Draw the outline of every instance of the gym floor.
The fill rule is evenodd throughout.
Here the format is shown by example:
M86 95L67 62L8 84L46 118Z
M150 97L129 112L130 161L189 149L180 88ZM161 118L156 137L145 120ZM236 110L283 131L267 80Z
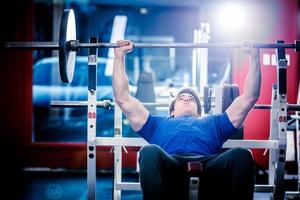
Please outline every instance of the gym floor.
M24 188L22 198L25 200L37 200L42 199L47 200L76 199L81 200L86 199L87 194L86 191L87 186L86 179L86 174L83 172L74 172L70 173L60 172L26 172L24 178ZM97 175L97 199L112 199L112 187L113 177L111 173L102 173L99 175ZM141 200L142 196L141 191L122 191L122 200ZM138 178L137 174L123 174L123 181L133 182L137 182ZM269 193L254 193L254 200L260 200L269 199Z

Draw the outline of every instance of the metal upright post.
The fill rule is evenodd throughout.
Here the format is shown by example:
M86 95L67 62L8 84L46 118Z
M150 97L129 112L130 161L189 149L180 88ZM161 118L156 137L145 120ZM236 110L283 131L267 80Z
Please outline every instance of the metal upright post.
M300 199L300 125L300 112L298 111L296 111L294 116L293 114L292 116L296 121L296 147L297 161L296 159L298 169L297 176L298 180L297 181L297 190L295 191L287 191L286 194L286 199ZM298 95L297 104L300 104L300 85L299 83L298 90Z
M87 123L87 164L88 168L87 173L87 194L88 200L96 200L96 121L97 113L96 115L97 107L97 52L97 48L92 47L89 49L88 64L88 100ZM90 43L97 43L97 38L94 37L90 38Z
M117 187L117 183L120 183L122 179L122 146L114 146L114 176L113 195L113 200L120 200L121 198L121 189L120 191ZM122 138L122 112L118 104L115 104L114 111L114 138Z
M296 125L296 141L297 157L297 161L298 171L297 176L298 174L298 180L297 191L300 197L300 111L296 111L295 113ZM300 84L299 82L298 89L298 95L297 104L300 104Z
M270 125L269 140L277 140L279 139L278 128L278 109L277 90L277 86L275 83L272 87L272 97L271 101L270 120ZM269 149L269 169L268 184L270 185L274 185L275 175L276 166L277 158L277 149Z
M296 121L296 134L297 138L296 142L297 141L296 145L297 149L297 158L298 174L298 181L297 190L299 194L300 190L300 113L298 110L296 113L295 111L296 118L297 116ZM299 105L300 101L300 95L299 97L297 104L298 103ZM299 96L300 94L298 94Z
M275 185L274 198L276 200L280 200L284 199L285 192L284 181L285 168L286 152L286 148L287 142L286 140L287 136L287 94L286 96L287 90L286 84L287 64L287 60L285 57L285 49L279 48L277 51L277 84L278 88L277 92L278 102L278 126L279 140L278 157L276 171ZM282 41L277 41L277 43L285 43Z

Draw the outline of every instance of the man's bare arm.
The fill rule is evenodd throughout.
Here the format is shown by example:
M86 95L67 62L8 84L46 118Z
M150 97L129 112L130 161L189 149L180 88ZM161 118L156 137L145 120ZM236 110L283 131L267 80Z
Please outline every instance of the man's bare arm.
M247 51L251 57L251 61L250 68L247 75L244 86L244 93L235 99L232 103L227 109L226 112L229 118L229 119L235 128L240 128L243 124L247 116L257 101L260 95L261 79L261 72L259 56L259 50L257 49L252 49Z
M118 44L122 46L115 49L115 57L113 67L113 90L116 103L119 105L122 111L129 121L132 128L136 131L140 130L145 123L148 117L149 113L147 109L135 98L130 95L129 88L128 78L126 74L125 67L125 53L131 51L133 48L133 43L129 41L118 41Z

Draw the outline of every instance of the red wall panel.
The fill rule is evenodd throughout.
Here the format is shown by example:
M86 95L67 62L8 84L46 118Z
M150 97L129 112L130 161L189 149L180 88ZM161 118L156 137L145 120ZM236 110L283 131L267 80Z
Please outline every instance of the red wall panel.
M251 39L260 42L268 42L273 43L277 40L283 40L287 43L291 43L299 37L297 31L298 25L298 1L294 0L290 1L278 0L273 1L267 1L263 4L258 2L254 5L257 18L253 19L257 22ZM269 139L270 112L266 110L253 110L246 120L244 127L244 139ZM275 49L260 49L261 60L262 80L260 97L257 103L260 104L271 104L272 85L277 82L276 71L276 67L269 65L267 66L262 64L262 54L275 54ZM287 89L288 102L292 103L296 103L297 93L299 78L298 55L292 50L286 50L286 53L290 55L290 65L288 66L287 81L288 88ZM234 59L233 82L240 85L240 92L243 92L243 87L245 78L248 71L249 59L243 58L245 59ZM268 167L268 154L263 155L264 150L253 150L255 159L261 166Z

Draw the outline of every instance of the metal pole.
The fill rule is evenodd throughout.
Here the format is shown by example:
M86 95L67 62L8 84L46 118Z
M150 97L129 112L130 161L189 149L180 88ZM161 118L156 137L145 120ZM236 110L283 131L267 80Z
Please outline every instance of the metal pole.
M134 48L242 48L244 44L240 43L134 43ZM31 50L36 49L40 49L59 50L59 43L57 42L47 41L49 42L8 42L3 45L7 48L26 49ZM93 47L100 48L114 48L119 46L115 43L81 43L76 40L68 41L70 50L76 51L79 48L89 48ZM296 43L259 43L252 46L253 48L276 49L296 49Z
M57 42L8 42L3 46L6 48L20 49L27 50L43 50L47 49L52 50L59 50L59 43Z
M122 181L122 146L115 146L113 147L114 153L114 174L113 193L113 200L121 200L121 189L120 191L117 187L117 184ZM120 107L116 104L115 103L114 112L114 139L122 139L122 111Z
M284 181L285 167L286 153L287 143L286 139L287 131L287 103L286 92L287 90L286 79L287 61L285 57L285 49L277 49L277 84L278 88L277 92L278 110L278 133L279 139L278 137L279 143L278 155L275 183L274 200L280 200L284 199L285 192ZM278 41L278 43L283 43L283 41Z
M88 101L87 124L87 179L87 200L96 200L96 131L97 101L97 48L91 48L89 52L88 63ZM97 38L90 38L90 42L97 42Z
M277 91L277 86L273 84L272 89L271 109L270 114L270 123L269 140L278 140L279 137L278 132L278 110ZM277 158L277 149L269 149L269 169L268 184L270 185L274 185L275 181L275 175Z
M241 48L243 47L242 43L134 43L134 47L137 48ZM253 45L253 48L276 48L274 49L283 48L292 48L293 50L297 46L293 43L288 44L288 43L281 44L277 43L279 44L273 43L275 44L267 43L259 43L261 44L257 44ZM99 48L114 48L119 46L115 43L98 43L94 44L86 43L78 43L78 48L87 48L93 46L95 46Z

